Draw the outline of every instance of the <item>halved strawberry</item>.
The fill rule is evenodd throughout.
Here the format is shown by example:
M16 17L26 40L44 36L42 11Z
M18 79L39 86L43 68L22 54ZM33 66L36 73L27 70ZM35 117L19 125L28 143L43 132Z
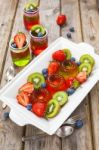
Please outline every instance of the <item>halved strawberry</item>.
M53 61L49 64L48 69L48 74L53 74L57 72L59 68L59 66L60 66L58 62L54 61Z
M20 104L26 107L29 103L30 101L28 96L27 93L23 92L22 92L16 96L16 98L19 104Z
M52 54L52 57L53 59L61 62L65 60L66 59L66 55L65 54L62 50L59 50L55 52Z
M33 84L29 82L23 85L23 86L19 88L19 93L23 91L29 94L31 94L33 92L34 88Z
M26 37L24 33L20 32L16 34L14 38L14 41L18 48L22 48L24 44L26 41Z

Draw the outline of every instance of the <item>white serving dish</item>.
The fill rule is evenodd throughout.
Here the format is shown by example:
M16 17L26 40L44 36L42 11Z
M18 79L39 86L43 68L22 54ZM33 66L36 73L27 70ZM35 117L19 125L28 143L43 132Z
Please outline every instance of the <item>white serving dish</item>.
M1 89L0 94L0 99L5 103L11 108L10 115L11 120L13 121L20 126L23 126L29 124L33 125L50 135L54 134L55 132L71 114L82 101L99 79L99 56L94 53L94 49L91 45L84 43L76 44L62 37L60 37L54 42L41 54L37 57L26 67L10 82L4 87ZM69 97L69 102L63 107L58 115L54 118L47 121L47 120L37 117L36 115L29 111L24 107L17 103L16 96L19 87L25 83L28 75L34 72L41 72L42 69L47 67L50 59L51 61L51 56L53 52L58 50L59 49L64 49L62 48L67 48L71 50L72 55L77 58L78 60L81 55L86 53L91 54L94 58L96 63L92 73L91 74L87 81L79 88L76 91L73 95Z

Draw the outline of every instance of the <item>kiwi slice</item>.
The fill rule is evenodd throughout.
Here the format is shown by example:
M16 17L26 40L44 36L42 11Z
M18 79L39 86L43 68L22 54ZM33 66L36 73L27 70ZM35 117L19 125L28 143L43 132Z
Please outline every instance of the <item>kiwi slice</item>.
M89 63L92 67L95 63L94 58L90 55L89 54L85 54L80 57L80 62L83 63Z
M68 61L71 57L72 56L70 50L68 49L63 49L63 50L66 55L66 58Z
M72 84L72 88L76 89L79 88L80 84L78 80L75 79Z
M91 73L92 69L91 65L88 63L82 63L79 67L79 72L85 71L88 76L90 73Z
M57 100L55 99L51 99L48 103L46 113L46 117L48 118L52 118L56 116L59 112L60 108L60 106Z
M40 32L41 32L43 36L46 32L45 28L43 26L39 25L34 25L31 30L32 33L34 33L34 32L38 34Z
M38 72L34 73L29 75L27 80L28 82L32 82L34 85L35 90L36 89L40 88L43 83L45 83L45 81L44 76L40 73L36 73Z
M28 2L25 6L24 8L27 12L29 10L33 10L37 9L37 4L32 2Z
M56 92L53 96L53 99L56 99L57 101L60 105L61 106L62 106L68 101L68 97L67 93L63 91L58 91L60 92Z

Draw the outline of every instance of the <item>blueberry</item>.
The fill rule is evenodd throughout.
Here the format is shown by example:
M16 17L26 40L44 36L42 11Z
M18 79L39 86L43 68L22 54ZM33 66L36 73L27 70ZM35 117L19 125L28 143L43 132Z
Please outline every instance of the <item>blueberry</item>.
M38 34L38 37L42 37L43 35L40 31Z
M75 32L75 31L74 27L72 27L68 30L71 32Z
M8 119L9 117L9 112L4 112L4 115L3 113L4 120Z
M47 70L46 68L42 70L42 74L45 74L43 75L48 74L48 68Z
M33 12L33 9L28 9L27 12Z
M82 63L78 61L78 62L75 63L77 64L78 66Z
M72 38L71 33L67 33L67 37L70 38Z
M29 104L26 106L27 110L31 110L32 108L32 104Z
M68 90L66 91L68 95L72 95L75 91L76 90L72 88L68 88L70 89L66 89Z
M14 43L13 43L10 45L14 48L17 48L17 45Z
M41 88L46 88L46 83L42 83L41 86Z
M71 61L75 61L76 59L73 57L71 57Z
M79 129L79 128L83 127L83 121L81 120L76 120L75 125L75 127Z

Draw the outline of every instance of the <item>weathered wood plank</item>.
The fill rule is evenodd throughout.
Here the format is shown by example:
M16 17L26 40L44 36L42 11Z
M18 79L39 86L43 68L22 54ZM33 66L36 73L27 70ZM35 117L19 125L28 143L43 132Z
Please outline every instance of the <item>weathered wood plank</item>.
M65 150L65 149L72 150L85 150L89 149L92 150L92 143L91 134L90 117L90 111L89 109L88 96L84 101L77 109L73 114L77 114L84 117L85 123L84 127L82 129L78 130L75 131L74 134L69 137L62 140L62 149ZM62 36L66 37L66 33L69 32L69 28L73 26L74 27L76 32L74 33L72 33L72 40L76 42L78 42L82 41L81 27L80 16L79 8L79 4L77 0L73 0L69 1L70 0L64 1L66 0L61 0L61 4L62 8L61 9L62 13L66 14L68 19L66 20L68 20L67 25L68 23L67 27L61 28Z
M97 83L97 84L92 90L90 94L90 98L91 102L90 105L91 103L91 116L92 124L93 134L93 138L94 150L98 150L99 146L99 83Z
M69 31L70 26L71 27L74 27L75 29L75 33L72 33L72 37L71 41L72 40L79 43L80 42L82 41L81 27L80 16L79 11L79 7L78 0L73 0L69 1L71 0L64 1L66 0L61 0L61 8L62 6L61 11L61 13L65 14L67 17L67 26L65 26L61 28L61 32L62 36L64 36L66 38L68 37L66 36Z
M3 124L3 126L4 127L0 128L0 149L9 150L19 150L23 149L23 144L21 140L24 130L24 128L22 127L17 126L17 125L10 120L6 120L8 121L3 121L2 120L1 125ZM11 21L15 21L13 22L14 24L14 28L12 25L11 30L11 36L12 36L19 30L25 31L24 30L24 28L22 22L22 13L24 2L24 0L22 1L20 1L18 5L18 8L16 13L15 20L12 20L11 18L12 14L11 12L7 12L5 13L9 13L5 15L8 16L8 14L10 15L10 19L8 20L6 16L6 20L10 21L8 22L7 21L6 26L10 24L9 23L10 22L11 25ZM5 80L5 74L6 70L11 64L11 58L9 52L10 54L10 51L8 47L8 42L10 41L7 41L7 49L8 51L7 56L5 61L5 65L2 78L1 85L2 86L6 83ZM8 10L11 9L12 9L13 10L15 6L16 3L17 5L16 1L10 0L12 1L8 1ZM9 108L5 108L7 109L3 111L1 107L1 104L0 107L0 116L3 116L4 111L9 111ZM4 35L7 31L7 28L4 28L6 32L4 32L4 31L3 29L3 33ZM0 56L3 56L3 51L1 54ZM2 36L2 42L4 37L5 36ZM3 0L2 3L3 5ZM7 5L6 8L7 10ZM9 26L8 29L10 28ZM5 45L6 47L6 42ZM11 8L10 7L11 4ZM2 50L4 50L3 48ZM4 46L4 43L3 44Z
M88 42L94 46L96 52L99 54L99 29L98 31L99 25L99 10L97 6L99 5L99 1L97 0L97 2L96 4L96 0L85 0L87 1L80 0L81 14L82 21L83 33L84 41ZM92 125L93 137L94 149L97 150L99 149L99 91L98 93L99 89L99 82L92 90L90 94L91 115ZM96 31L95 32L93 40L92 38L91 38L89 33L91 33L92 36L93 34L92 30ZM91 21L93 25L93 30L92 27L90 24L90 19L91 17Z
M82 23L82 27L83 31L82 29L83 37L84 41L85 41L91 44L95 47L96 52L98 52L99 54L99 44L98 46L99 40L99 32L98 28L99 24L99 16L97 7L96 0L85 0L87 1L80 0L81 15ZM91 36L93 35L95 36L92 40ZM94 35L92 31L93 31L93 29L95 33ZM91 24L93 24L93 28L92 26Z
M49 43L50 43L59 37L60 33L59 32L59 28L56 24L56 17L59 13L59 8L60 8L59 4L59 0L55 1L51 0L46 0L46 2L42 0L41 0L40 7L41 22L48 30ZM25 145L25 150L39 150L37 149L42 150L42 149L44 150L48 150L52 149L59 150L61 149L61 143L60 139L55 136L48 136L44 138L44 140L32 142L26 142ZM37 134L41 132L41 131L36 128L32 126L27 126L26 131L26 136L29 136Z
M10 33L12 29L13 22L16 10L18 2L19 1L13 0L6 0L6 2L5 2L2 0L0 0L0 57L1 55L0 60L0 78L1 78L3 67L3 65L5 61L6 53L8 45L8 44Z

